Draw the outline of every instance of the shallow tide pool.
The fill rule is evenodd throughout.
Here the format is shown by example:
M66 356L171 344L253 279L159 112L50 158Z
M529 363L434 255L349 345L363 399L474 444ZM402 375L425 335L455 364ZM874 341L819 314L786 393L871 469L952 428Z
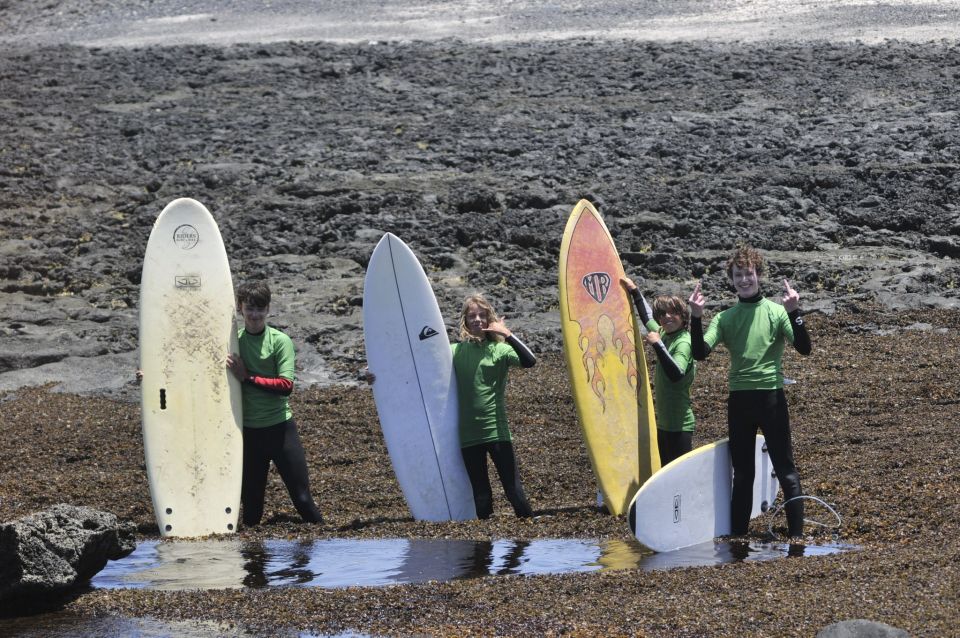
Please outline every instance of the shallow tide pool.
M781 543L753 543L711 542L671 552L654 553L634 541L614 540L551 539L475 541L440 539L328 539L295 541L289 540L245 541L240 540L145 542L123 560L110 562L90 583L96 588L143 588L166 590L284 587L321 587L378 586L508 575L538 575L625 569L657 570L747 561L830 554L856 549L846 545L792 545Z
M385 586L397 584L510 575L556 574L610 570L659 570L752 561L823 555L855 550L855 546L839 544L809 545L774 543L711 542L671 552L655 554L635 541L566 539L472 541L441 539L418 540L396 539L356 540L351 539L246 541L234 540L142 542L130 556L111 562L91 581L91 587L105 589L203 590L236 588ZM145 618L76 618L60 611L28 617L0 618L0 635L14 635L26 638L91 638L103 636L129 636L139 638L259 638L242 630L204 622L168 622ZM294 630L273 633L280 638L322 638L318 635ZM371 638L367 633L349 631L325 638Z

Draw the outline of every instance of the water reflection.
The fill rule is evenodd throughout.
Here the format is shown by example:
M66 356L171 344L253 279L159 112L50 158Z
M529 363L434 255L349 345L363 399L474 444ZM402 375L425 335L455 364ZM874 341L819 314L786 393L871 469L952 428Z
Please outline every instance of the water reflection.
M163 621L147 618L121 618L115 617L95 618L76 616L66 612L6 619L0 619L0 636L15 636L19 638L96 638L113 637L136 638L258 638L263 635L249 632L227 625L205 621ZM373 638L369 633L346 632L333 635L322 635L289 630L276 629L270 633L271 638Z
M119 561L110 562L91 582L97 588L144 588L166 590L283 587L321 587L376 586L509 575L555 574L627 569L654 570L802 556L822 555L857 549L846 545L802 545L712 542L664 553L654 553L634 541L559 539L473 541L441 539L380 539L374 540L330 539L297 541L273 540L260 542L239 540L142 542L133 554Z

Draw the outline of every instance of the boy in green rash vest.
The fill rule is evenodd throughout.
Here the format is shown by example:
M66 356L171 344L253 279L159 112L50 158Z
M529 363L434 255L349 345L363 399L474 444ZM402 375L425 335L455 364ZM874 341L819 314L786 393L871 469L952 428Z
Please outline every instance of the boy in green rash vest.
M683 299L675 296L657 296L651 308L635 283L626 276L619 280L632 297L641 321L649 332L643 338L654 350L657 360L654 377L654 396L657 427L657 440L660 462L663 466L692 450L692 439L695 428L695 420L690 397L690 388L696 375L696 364L693 358L691 338L688 330L690 311Z
M451 345L459 405L459 428L461 451L472 488L478 518L485 519L493 515L492 492L488 476L487 455L493 460L506 495L518 517L531 517L533 513L524 493L512 444L512 435L507 423L505 393L509 369L516 366L531 367L537 363L534 355L506 326L486 299L478 294L464 300L460 321L460 342Z
M242 383L243 423L243 472L241 498L244 526L258 525L263 515L265 492L270 462L274 463L301 518L306 522L321 523L323 518L310 493L308 470L304 451L288 400L294 386L295 372L295 350L289 335L266 324L272 294L266 283L258 281L241 285L237 292L237 307L244 320L244 327L239 330L239 353L228 353L227 366Z
M799 473L795 467L786 398L783 389L782 358L785 340L791 342L798 353L808 355L812 348L799 308L799 295L785 278L781 306L763 297L759 287L759 278L763 271L764 261L755 249L742 245L728 259L727 272L738 295L738 303L718 313L704 334L701 320L706 301L699 281L690 297L692 349L696 360L704 360L718 343L724 343L730 354L728 413L728 433L733 475L731 506L731 530L733 535L744 535L747 531L751 512L754 475L754 441L758 426L764 435L772 463L784 494L789 536L800 537L803 532L803 504Z

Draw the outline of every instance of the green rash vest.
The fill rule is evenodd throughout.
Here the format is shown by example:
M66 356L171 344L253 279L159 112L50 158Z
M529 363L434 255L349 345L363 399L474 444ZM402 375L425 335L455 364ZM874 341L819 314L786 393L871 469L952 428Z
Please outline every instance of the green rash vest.
M470 341L459 342L451 345L457 387L459 408L459 432L461 448L491 442L508 442L513 440L507 423L505 394L509 367L521 366L520 359L513 347L505 343L487 340L481 343Z
M696 375L696 363L693 359L691 337L688 330L679 330L672 334L666 334L656 320L652 319L646 323L647 330L661 333L661 339L680 370L684 370L684 375L678 382L671 381L658 362L655 368L654 385L655 415L658 429L674 432L695 432L695 420L690 397L690 388Z
M794 334L787 312L782 306L762 297L759 301L749 301L739 300L736 305L718 313L704 333L704 342L712 350L717 343L723 343L730 353L729 390L774 390L783 388L783 377L781 364L785 339L793 344Z
M255 335L248 333L242 327L239 331L239 353L246 366L248 374L272 378L281 377L293 382L295 378L295 352L293 343L289 336L277 329L266 326L263 332ZM245 382L242 388L243 420L244 428L261 428L278 424L293 418L288 397L269 392Z

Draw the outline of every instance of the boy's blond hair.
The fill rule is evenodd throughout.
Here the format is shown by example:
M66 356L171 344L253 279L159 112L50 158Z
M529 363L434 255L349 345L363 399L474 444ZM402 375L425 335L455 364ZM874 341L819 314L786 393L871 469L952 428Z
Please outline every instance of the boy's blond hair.
M460 315L459 326L460 340L465 341L483 342L483 338L472 335L468 329L466 323L466 318L468 310L471 305L475 305L480 309L486 312L488 324L500 321L500 319L492 305L482 294L474 294L466 298L463 303ZM486 333L486 339L498 341L503 341L503 337L492 333Z

